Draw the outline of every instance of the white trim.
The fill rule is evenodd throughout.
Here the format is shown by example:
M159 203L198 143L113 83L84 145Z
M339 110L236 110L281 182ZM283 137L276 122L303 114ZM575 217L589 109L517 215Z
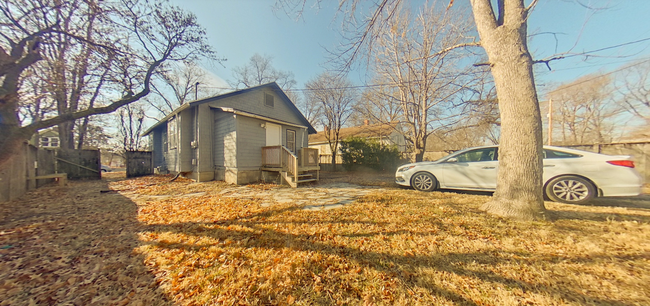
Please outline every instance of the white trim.
M295 124L279 120L254 114L241 111L233 109L234 108L220 107L212 107L211 105L211 108L220 110L225 112L229 112L234 114L257 119L262 120L273 123L300 128L307 128L306 126L302 125Z

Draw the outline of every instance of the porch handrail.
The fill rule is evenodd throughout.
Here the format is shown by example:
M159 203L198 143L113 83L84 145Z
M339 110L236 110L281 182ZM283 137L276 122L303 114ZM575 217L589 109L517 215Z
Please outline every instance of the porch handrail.
M283 162L286 162L286 164L283 164L283 169L285 169L291 174L294 176L294 182L296 182L298 178L298 160L297 156L290 151L287 147L283 146L281 146L285 158L282 158Z

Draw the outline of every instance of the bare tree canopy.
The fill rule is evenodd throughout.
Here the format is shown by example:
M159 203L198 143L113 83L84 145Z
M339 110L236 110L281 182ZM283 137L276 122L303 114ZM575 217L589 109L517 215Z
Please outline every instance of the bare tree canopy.
M532 0L527 7L523 0L470 0L476 26L481 42L471 41L457 44L439 51L444 53L454 49L480 45L487 54L488 62L495 84L499 105L501 127L500 136L499 167L496 191L491 201L482 206L484 210L498 215L522 219L546 219L546 210L544 206L542 191L542 128L540 112L532 67L534 63L527 45L527 26L528 16L538 0ZM344 0L339 2L339 11L344 12L348 19L344 24L343 28L348 30L347 43L335 56L339 58L342 64L338 67L343 71L350 69L351 63L364 56L368 61L381 36L391 31L390 24L397 14L401 0L383 0L370 4L370 13L365 14L356 10L362 8L362 0ZM277 5L287 11L300 12L305 6L306 0L277 0ZM450 0L446 9L453 15L454 1Z
M428 137L435 131L441 131L467 122L468 117L481 116L473 111L466 101L475 97L479 85L485 78L486 74L484 70L475 68L471 64L472 54L454 46L465 43L471 30L471 17L461 12L450 14L435 4L425 7L416 14L400 7L387 22L390 30L377 38L373 50L372 71L375 75L377 86L370 87L384 103L378 102L370 104L380 110L373 118L381 123L390 123L380 117L399 122L406 140L410 145L413 161L422 161ZM373 114L372 110L364 113Z
M162 66L160 72L151 83L152 95L147 96L145 100L157 111L157 118L162 118L186 102L205 97L217 94L220 90L213 89L210 85L210 79L208 73L194 62L174 62Z
M167 62L191 60L201 56L214 57L214 52L207 43L205 32L198 23L194 15L160 1L155 2L132 0L97 1L60 1L36 0L27 2L11 0L0 3L0 75L3 79L0 91L0 153L0 164L4 163L20 143L28 139L37 130L70 122L93 115L112 112L121 107L149 95L151 79L161 65ZM57 102L57 113L33 116L33 121L19 121L20 106L26 105L24 93L20 86L27 83L22 80L33 75L28 73L32 69L42 69L54 77L44 81L48 89L44 94Z
M627 67L617 74L619 78L618 92L622 95L621 104L627 109L635 115L650 124L650 60L645 60L643 61L639 61Z
M332 155L332 165L336 167L336 158L340 142L340 131L350 117L353 110L354 104L357 100L358 93L349 80L337 76L328 72L324 72L306 83L306 99L310 104L318 106L318 116L315 121L319 123L324 127L324 135L329 144Z
M233 79L230 83L232 86L238 89L243 88L247 88L268 83L275 82L285 91L294 87L296 83L292 72L279 70L273 67L272 62L273 58L268 55L262 55L255 53L250 59L249 63L241 67L237 67L233 69Z
M547 97L550 102L544 105L547 112L550 104L552 116L552 131L556 131L556 135L551 135L556 144L589 144L610 142L618 138L613 134L616 127L616 120L625 110L621 104L617 103L612 93L615 92L611 77L602 75L587 75L569 83L561 85L550 92Z

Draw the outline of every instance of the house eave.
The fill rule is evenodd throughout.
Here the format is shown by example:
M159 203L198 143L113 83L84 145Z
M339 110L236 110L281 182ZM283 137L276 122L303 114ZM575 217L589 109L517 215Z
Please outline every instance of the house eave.
M254 114L226 107L215 107L211 106L210 108L225 112L233 113L234 114L266 121L268 122L300 128L304 129L308 129L307 126L295 124L280 120L271 118L264 116Z

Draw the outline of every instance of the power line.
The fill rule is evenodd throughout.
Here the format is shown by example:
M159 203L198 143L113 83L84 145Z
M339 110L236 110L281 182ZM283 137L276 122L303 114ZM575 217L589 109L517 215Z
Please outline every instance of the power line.
M581 82L571 84L564 87L553 90L553 92L561 91L590 81L618 72L624 70L632 68L634 66L627 66L611 71L607 73L601 74L592 78L587 79L580 81ZM638 64L644 63L646 62L650 62L650 59L639 62Z

